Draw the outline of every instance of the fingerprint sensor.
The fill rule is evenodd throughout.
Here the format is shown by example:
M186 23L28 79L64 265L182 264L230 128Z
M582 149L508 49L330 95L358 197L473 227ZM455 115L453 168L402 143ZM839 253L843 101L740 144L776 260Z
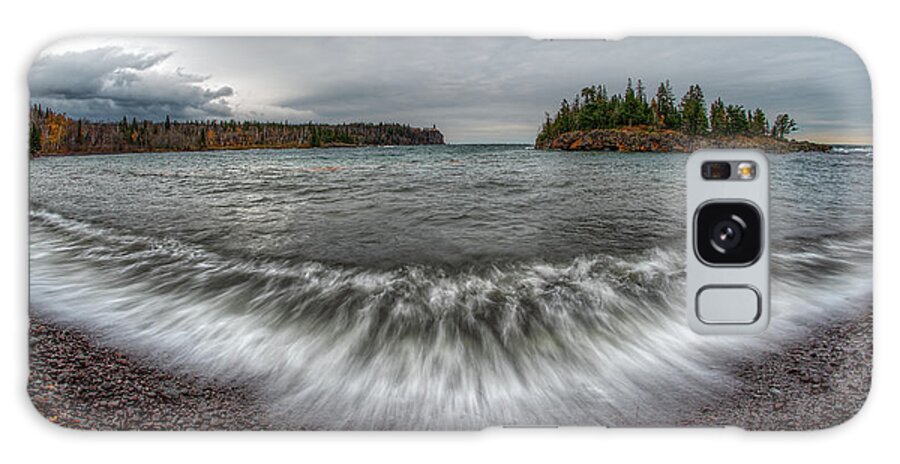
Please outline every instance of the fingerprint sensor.
M761 302L759 292L751 286L739 285L716 285L702 287L697 294L696 308L698 320L706 324L751 324L758 320L761 314Z

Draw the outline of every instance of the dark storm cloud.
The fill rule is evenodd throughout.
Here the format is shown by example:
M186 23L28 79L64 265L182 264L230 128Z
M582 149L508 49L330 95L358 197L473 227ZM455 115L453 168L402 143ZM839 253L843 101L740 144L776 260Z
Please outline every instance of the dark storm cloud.
M64 98L75 107L111 118L122 117L112 110L127 103L137 109L143 96L148 104L187 102L194 113L229 114L233 111L234 117L302 122L394 121L419 126L438 125L449 142L532 142L546 112L554 112L562 98L572 98L582 87L604 82L612 93L622 92L628 77L642 80L651 95L659 82L669 78L679 99L691 83L700 83L709 102L720 96L727 102L762 108L771 117L786 111L796 118L802 130L796 136L825 140L856 138L864 142L871 137L871 98L868 77L860 59L849 49L831 40L810 38L638 38L619 41L585 40L538 41L525 38L493 38L242 38L136 39L122 42L137 47L152 45L163 51L156 54L117 53L82 59L110 63L105 67L93 62L77 80L49 85L33 77L32 89L54 89L55 95L87 94L98 74L115 83L116 69L127 69L121 86L102 100ZM202 86L202 77L156 71L162 61L196 72L204 72L230 85L221 89L228 103L217 97L217 91ZM56 54L54 60L76 68L78 58ZM140 87L126 80L134 76L142 77ZM36 64L33 75L44 73Z
M233 95L233 89L225 85L214 89L203 86L208 77L189 73L181 69L163 70L158 66L170 57L172 53L148 53L130 52L118 47L106 47L91 50L42 55L34 63L28 76L32 100L73 116L94 119L116 119L124 116L160 120L168 115L182 119L232 116L233 112L225 98Z

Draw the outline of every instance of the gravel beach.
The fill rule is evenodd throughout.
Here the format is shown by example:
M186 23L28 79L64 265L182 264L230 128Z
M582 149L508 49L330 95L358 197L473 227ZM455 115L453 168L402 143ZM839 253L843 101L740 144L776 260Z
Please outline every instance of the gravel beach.
M28 392L37 410L50 421L69 428L96 430L258 430L274 428L265 418L260 400L248 387L219 385L199 377L176 375L145 365L119 352L99 345L84 334L32 317L30 321L30 355L31 371L28 383Z
M117 351L99 345L84 334L32 317L30 326L31 364L28 391L37 410L52 422L71 428L98 430L260 430L283 429L266 418L262 399L246 386L219 385L201 377L172 374L137 361ZM681 422L682 426L709 426L732 425L751 430L818 429L838 425L851 417L863 406L871 381L872 344L872 305L866 315L816 330L810 340L792 345L780 353L736 362L732 371L737 380L734 393Z
M738 380L734 393L717 403L705 408L681 425L690 426L732 425L748 430L814 430L832 427L847 421L861 409L866 399L871 381L872 351L872 308L870 299L865 315L816 329L807 341L788 346L784 351L755 360L749 359L737 362L732 372Z

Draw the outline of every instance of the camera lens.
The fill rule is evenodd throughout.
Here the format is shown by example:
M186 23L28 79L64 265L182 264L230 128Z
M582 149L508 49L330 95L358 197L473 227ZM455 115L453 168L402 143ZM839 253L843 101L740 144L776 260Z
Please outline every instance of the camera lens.
M694 228L695 240L694 238L695 251L700 260L709 265L724 265L745 266L754 263L762 251L762 219L758 209L754 205L744 202L712 202L702 205L696 212Z
M738 221L731 219L727 219L717 223L713 228L710 234L715 249L721 253L724 253L739 246L742 238L742 227ZM733 219L741 219L736 217Z
M707 180L726 180L730 178L732 173L731 164L728 162L704 162L701 168L702 177Z

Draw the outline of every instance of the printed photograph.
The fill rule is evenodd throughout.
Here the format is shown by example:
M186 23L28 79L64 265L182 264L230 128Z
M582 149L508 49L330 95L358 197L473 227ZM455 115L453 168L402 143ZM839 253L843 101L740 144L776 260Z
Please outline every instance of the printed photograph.
M479 37L429 38L98 37L63 40L37 54L28 75L29 219L29 396L40 414L62 427L92 430L477 430L499 426L736 427L752 430L806 430L833 427L851 418L867 399L872 367L872 104L869 78L862 60L844 44L822 38L633 38L617 41ZM751 149L766 153L770 166L771 313L769 327L757 335L699 335L687 326L685 165L691 152L704 149Z

